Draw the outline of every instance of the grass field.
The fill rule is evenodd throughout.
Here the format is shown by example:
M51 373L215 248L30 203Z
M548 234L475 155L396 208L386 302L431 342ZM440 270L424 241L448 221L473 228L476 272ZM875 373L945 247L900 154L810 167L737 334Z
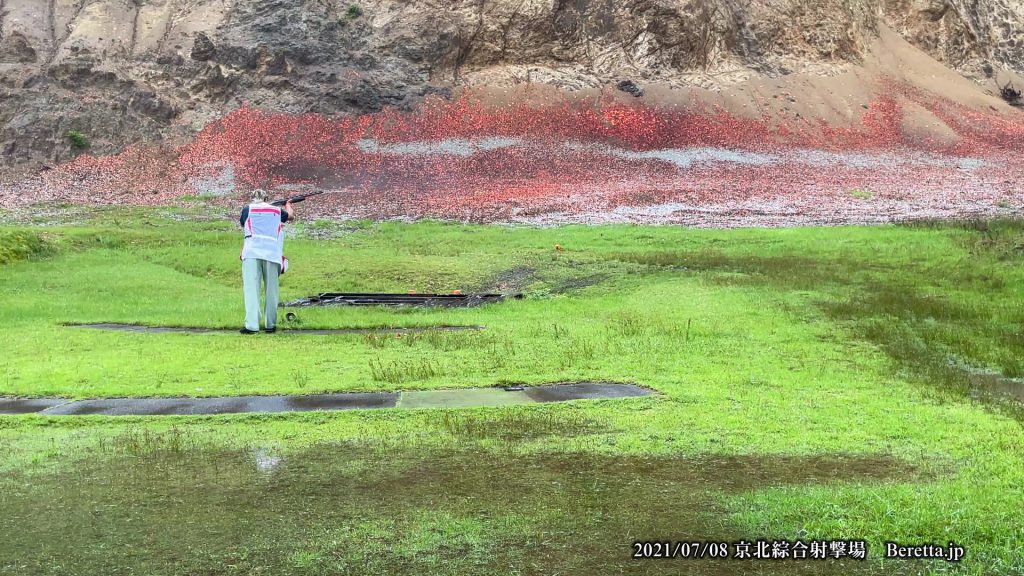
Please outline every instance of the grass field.
M325 291L520 291L526 298L468 310L299 309L295 328L482 325L481 332L359 335L134 334L74 329L65 323L104 322L239 328L243 320L237 222L196 208L139 210L38 207L12 216L19 223L0 229L0 337L4 343L0 396L193 396L448 388L592 380L635 382L660 392L648 398L495 408L150 418L0 416L0 573L23 574L918 574L1024 574L1024 383L1024 224L1017 222L920 223L900 226L791 229L709 230L632 226L533 228L432 223L298 222L285 248L294 268L281 280L284 301ZM867 540L869 561L632 560L632 542L639 540L748 540ZM881 560L883 541L956 544L967 550L964 562Z

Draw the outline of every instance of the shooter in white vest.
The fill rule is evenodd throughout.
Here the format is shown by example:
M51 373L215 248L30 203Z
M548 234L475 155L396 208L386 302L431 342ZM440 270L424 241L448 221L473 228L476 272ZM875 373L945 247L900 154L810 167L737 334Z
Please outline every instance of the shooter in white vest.
M291 201L282 208L267 203L267 192L256 188L251 194L251 202L242 209L240 220L244 235L244 241L241 253L244 297L246 314L244 328L239 331L243 334L255 334L259 332L261 283L265 285L264 324L266 333L276 332L279 275L286 269L286 262L283 256L284 235L283 224L294 217Z

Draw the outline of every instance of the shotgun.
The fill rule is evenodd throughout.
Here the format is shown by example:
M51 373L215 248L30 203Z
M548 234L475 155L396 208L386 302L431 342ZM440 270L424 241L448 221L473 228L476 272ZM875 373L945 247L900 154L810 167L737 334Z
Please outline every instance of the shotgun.
M304 201L308 198L314 196L325 193L322 190L294 196L284 199L275 200L269 204L280 207L285 205L287 202L298 203Z

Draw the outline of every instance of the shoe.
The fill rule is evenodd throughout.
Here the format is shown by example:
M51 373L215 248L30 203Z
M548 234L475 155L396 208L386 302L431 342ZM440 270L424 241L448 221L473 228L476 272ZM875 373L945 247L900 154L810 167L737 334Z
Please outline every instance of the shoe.
M276 332L276 327L271 327L273 328L267 328L263 331L266 333L271 334Z
M250 329L244 328L239 331L239 332L246 335L257 334L258 332L259 331L248 330Z

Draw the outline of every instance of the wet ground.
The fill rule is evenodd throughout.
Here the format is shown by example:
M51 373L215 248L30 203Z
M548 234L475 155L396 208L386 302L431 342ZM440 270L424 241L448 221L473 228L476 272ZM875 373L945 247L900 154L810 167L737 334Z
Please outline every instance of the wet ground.
M400 328L354 328L332 329L297 329L279 328L277 333L284 334L323 335L346 334L405 333L417 333L429 331L446 331L483 330L484 326L443 326ZM78 324L68 325L68 327L77 328L143 333L190 333L194 334L217 333L239 333L237 328L172 327L166 326L150 326L114 323L94 323L92 324Z
M969 395L975 398L984 398L990 396L1002 399L1014 401L1018 403L1024 403L1024 380L1017 378L1010 378L999 374L984 372L969 372L968 377L971 387Z
M330 306L405 306L428 307L474 307L489 303L501 302L507 297L502 294L463 294L459 293L445 294L395 293L353 293L328 292L282 304L285 307ZM510 297L517 299L523 298L522 294L517 294Z
M524 456L512 453L322 443L303 451L281 451L261 446L242 450L198 449L181 437L128 434L65 463L56 472L0 476L0 574L142 574L564 574L886 574L898 567L851 561L632 560L632 542L639 540L752 540L760 536L794 539L798 536L744 534L728 524L717 496L771 486L819 484L840 481L887 482L919 479L914 466L886 455L791 457L729 456L689 458L563 454ZM548 435L576 436L580 424L563 418L548 427Z
M399 407L406 408L440 408L496 406L537 402L556 402L573 400L636 397L650 395L651 390L630 384L589 382L526 387L459 389L425 391L323 394L295 396L247 396L192 398L121 398L82 400L0 398L0 415L35 413L47 416L56 415L99 415L112 416L135 415L203 415L258 412L262 413L328 410L374 409Z
M66 399L22 399L0 398L0 415L5 415L24 414L40 412L67 403Z

